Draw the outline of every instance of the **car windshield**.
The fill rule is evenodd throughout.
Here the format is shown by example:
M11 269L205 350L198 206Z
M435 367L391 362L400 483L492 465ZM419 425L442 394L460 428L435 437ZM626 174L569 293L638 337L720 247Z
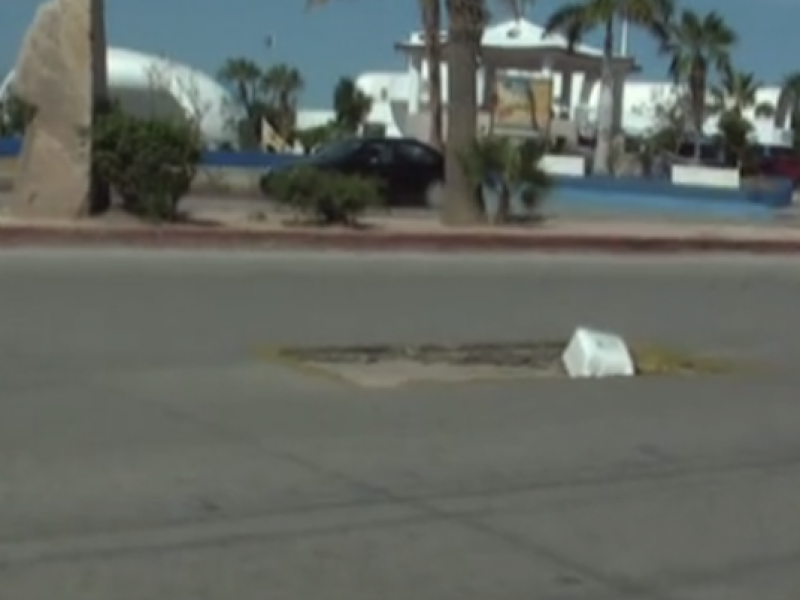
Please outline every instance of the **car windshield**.
M324 145L314 154L314 159L329 160L336 160L348 157L361 145L361 141L357 139L348 139Z

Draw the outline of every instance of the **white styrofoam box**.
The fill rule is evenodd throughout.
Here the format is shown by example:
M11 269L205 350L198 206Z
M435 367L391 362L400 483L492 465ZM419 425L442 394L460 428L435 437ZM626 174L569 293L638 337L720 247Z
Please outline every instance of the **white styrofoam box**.
M586 173L586 159L581 156L558 155L546 154L541 158L539 166L542 170L551 175L559 175L580 177L584 177Z
M741 184L741 178L739 169L735 168L728 168L708 167L697 165L673 165L671 171L671 179L673 184L680 185L705 186L710 187L732 189L738 189Z
M614 334L581 327L576 329L562 355L562 363L569 377L573 378L588 377L606 377L629 376L635 375L635 369L634 362L628 347L623 338Z

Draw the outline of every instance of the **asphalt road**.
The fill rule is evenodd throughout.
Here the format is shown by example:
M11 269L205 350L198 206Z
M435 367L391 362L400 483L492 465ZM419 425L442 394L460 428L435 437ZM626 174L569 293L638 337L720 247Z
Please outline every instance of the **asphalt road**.
M329 600L548 600L745 600L794 600L800 585L800 407L797 403L800 270L792 260L729 258L623 261L598 258L431 257L358 258L348 255L160 253L121 251L2 252L0 268L0 598L12 600L271 600L319 598ZM560 381L366 391L302 377L258 361L256 348L277 343L485 340L564 336L578 323L611 328L638 339L749 356L763 366L756 373L718 378L575 383Z

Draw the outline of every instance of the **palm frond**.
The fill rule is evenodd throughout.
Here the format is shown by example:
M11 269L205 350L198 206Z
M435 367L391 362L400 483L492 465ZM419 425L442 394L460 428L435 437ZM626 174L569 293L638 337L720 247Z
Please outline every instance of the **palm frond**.
M519 190L527 207L533 208L539 204L552 184L552 180L541 167L541 160L547 150L545 144L535 139L516 140L508 137L494 136L487 136L473 141L461 158L462 165L471 185L475 187L483 185L494 190Z
M579 3L574 3L561 6L551 14L544 27L544 36L559 35L563 36L566 40L570 49L574 48L594 25L587 17L589 16L586 10L587 6Z
M785 76L782 82L782 89L789 92L800 96L800 71L795 72L791 72Z
M509 140L503 137L495 136L486 136L473 139L464 152L459 156L464 172L472 186L487 185L492 188L500 179L500 175L505 169L506 160L509 153Z
M660 46L666 45L669 40L670 28L675 10L674 0L623 0L618 8L618 16L647 31Z

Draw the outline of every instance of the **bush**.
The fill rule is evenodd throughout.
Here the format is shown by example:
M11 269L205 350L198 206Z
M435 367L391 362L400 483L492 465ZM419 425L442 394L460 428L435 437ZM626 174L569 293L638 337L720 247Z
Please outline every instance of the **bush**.
M135 214L152 221L172 221L178 217L178 202L189 190L201 158L202 141L196 126L188 120L135 117L125 113L116 105L99 115L91 132L93 147L93 167L98 178L123 198L125 209Z
M356 225L358 217L368 208L380 205L382 201L382 192L380 181L356 175L350 175L303 166L278 171L269 176L265 187L276 202L290 209L301 216L326 225L333 224Z
M481 196L481 202L486 210L485 203L482 196L484 186L497 194L498 203L494 219L497 223L507 222L511 216L511 197L517 193L520 200L529 213L533 213L539 208L552 184L551 179L539 165L546 151L545 145L537 140L531 139L517 139L495 136L487 136L474 139L469 147L460 157L462 165L471 185Z
M735 166L742 167L748 162L748 154L751 154L752 146L750 142L749 137L753 130L753 125L740 114L735 111L727 111L721 114L718 121L718 127L723 149L726 157L726 163L731 163Z

